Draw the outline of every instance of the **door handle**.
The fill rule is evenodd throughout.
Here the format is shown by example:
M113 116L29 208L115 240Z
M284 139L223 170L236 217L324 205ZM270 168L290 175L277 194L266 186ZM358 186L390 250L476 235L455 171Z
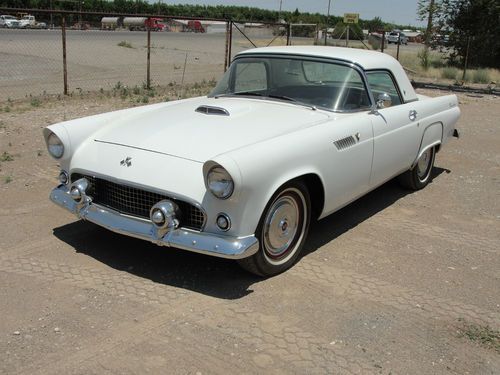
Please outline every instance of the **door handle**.
M409 118L411 121L415 121L417 117L417 113L418 114L416 110L410 110L409 113Z

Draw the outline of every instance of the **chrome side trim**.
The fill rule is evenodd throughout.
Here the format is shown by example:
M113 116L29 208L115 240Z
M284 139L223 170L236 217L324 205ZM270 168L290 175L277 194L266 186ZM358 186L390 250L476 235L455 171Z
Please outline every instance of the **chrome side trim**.
M161 246L166 246L213 256L231 259L239 259L251 256L259 250L259 244L254 235L242 237L232 237L200 232L182 228L176 229L164 234L158 231L154 224L150 221L138 219L129 216L125 216L111 209L89 202L81 208L70 196L67 187L61 184L50 192L51 201L82 219L103 227L111 231L151 242Z

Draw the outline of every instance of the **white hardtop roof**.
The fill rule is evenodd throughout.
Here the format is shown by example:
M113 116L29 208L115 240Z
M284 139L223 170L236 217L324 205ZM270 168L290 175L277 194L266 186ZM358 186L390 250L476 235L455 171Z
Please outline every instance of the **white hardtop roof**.
M322 57L342 60L358 64L366 70L374 69L389 68L395 64L399 65L399 62L389 55L376 51L342 47L316 46L278 46L276 47L267 47L250 49L239 53L238 55L250 53L270 53L287 54L304 55L318 57Z
M267 47L251 49L240 52L237 56L249 54L282 54L299 55L328 58L346 61L357 64L365 70L382 69L391 71L395 78L405 101L417 100L416 94L407 76L399 62L391 56L382 52L342 47L316 46L279 46L275 47Z

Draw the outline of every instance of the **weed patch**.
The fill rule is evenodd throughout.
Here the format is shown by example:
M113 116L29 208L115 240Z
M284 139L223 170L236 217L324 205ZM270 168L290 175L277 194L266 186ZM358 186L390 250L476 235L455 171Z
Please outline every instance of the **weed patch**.
M14 157L9 153L5 151L4 151L2 155L0 155L0 162L14 161Z
M124 40L122 41L121 41L117 44L119 47L130 48L134 48L132 44L129 42L125 40Z
M493 349L500 353L500 332L493 329L487 325L485 326L467 323L462 319L458 319L462 324L458 331L459 337L464 337L480 345L489 349Z

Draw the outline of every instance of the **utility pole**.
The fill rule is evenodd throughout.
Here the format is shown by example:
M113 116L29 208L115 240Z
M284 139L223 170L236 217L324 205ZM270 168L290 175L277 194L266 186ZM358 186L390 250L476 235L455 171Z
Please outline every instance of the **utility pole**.
M327 45L327 41L328 25L329 21L330 11L331 0L328 0L328 6L327 15L325 31L324 39L324 43L325 47Z
M282 0L280 0L280 3L278 17L278 23L282 22L281 21L281 17L282 5Z

